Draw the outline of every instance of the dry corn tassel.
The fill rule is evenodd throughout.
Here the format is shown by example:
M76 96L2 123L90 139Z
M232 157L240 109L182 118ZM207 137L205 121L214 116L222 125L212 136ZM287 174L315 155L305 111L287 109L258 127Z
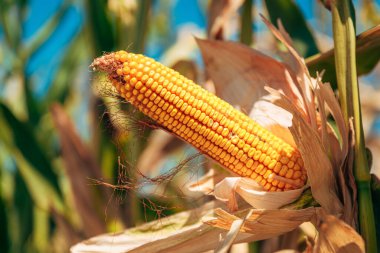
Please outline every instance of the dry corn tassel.
M93 69L106 72L109 78L121 96L145 114L167 129L191 144L201 151L238 175L251 178L260 184L268 191L280 191L293 189L301 187L305 184L307 176L299 151L258 124L246 115L235 109L229 104L173 70L145 56L124 51L119 51L96 58L92 64Z

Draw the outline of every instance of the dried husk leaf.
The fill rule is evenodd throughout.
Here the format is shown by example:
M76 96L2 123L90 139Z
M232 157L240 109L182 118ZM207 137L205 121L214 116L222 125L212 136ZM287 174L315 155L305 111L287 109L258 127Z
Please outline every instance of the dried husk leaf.
M225 240L221 243L215 251L215 253L227 253L232 245L234 241L238 235L242 226L243 226L247 218L251 216L253 211L253 209L250 209L247 214L244 218L239 220L235 220L232 224L230 229L226 236Z
M208 37L211 39L223 39L225 34L226 29L230 23L232 16L237 14L237 11L242 4L243 4L244 0L212 0L209 7L208 15L209 19L208 30Z
M264 100L260 100L255 103L249 115L253 119L259 124L270 131L274 134L282 139L286 142L294 147L296 145L289 129L292 124L292 120L293 116L289 112L278 106L266 100L268 100L270 100L270 95L263 97Z
M307 122L311 124L312 128L316 130L317 128L317 120L315 108L315 104L314 96L312 92L311 88L315 86L309 73L306 65L304 60L297 52L292 45L292 41L282 25L281 21L278 22L279 30L276 29L265 17L261 16L263 21L270 30L274 36L284 44L288 50L288 53L283 55L287 64L288 69L293 75L293 81L297 84L300 89L304 103L307 118ZM271 88L277 89L276 88L271 85ZM287 93L284 94L289 97Z
M243 225L240 229L240 232L253 234L253 240L261 240L273 237L293 230L298 227L301 223L315 219L316 212L319 208L310 207L305 209L297 210L282 209L280 210L256 209L251 209L253 214L247 217ZM240 211L234 215L227 212L221 209L215 209L216 218L209 218L204 220L205 223L223 229L229 230L233 222L240 219L247 213L247 209Z
M293 114L293 124L290 129L303 159L307 172L312 192L314 197L321 205L324 208L330 213L335 214L340 214L342 211L342 203L338 197L335 179L336 174L330 161L328 155L324 149L317 132L310 127L305 121L298 111L288 98L279 92L269 88L267 88L273 96L277 96L277 100L273 101L280 106Z
M303 188L292 190L280 192L270 192L266 191L255 181L248 178L238 177L227 177L217 184L216 183L214 190L214 194L217 199L227 203L229 210L234 211L238 210L237 201L235 194L237 194L243 198L250 205L255 208L264 209L276 209L281 207L294 201L302 194Z
M197 191L207 195L214 195L216 199L226 203L229 211L238 211L238 203L239 201L236 194L240 196L244 201L254 208L273 209L279 208L296 200L303 192L304 188L281 192L270 192L263 190L262 186L255 181L248 178L240 177L231 177L224 173L211 169L208 173L198 180L188 185L187 188L191 191Z
M60 105L56 104L51 107L51 114L56 128L57 128L60 139L63 159L68 177L70 178L71 186L76 207L83 223L83 229L86 236L93 236L106 231L105 223L100 214L96 212L94 199L98 198L102 211L106 208L108 200L111 198L110 192L104 189L98 189L100 192L95 193L95 187L93 190L89 185L89 178L97 179L102 178L101 170L98 166L96 161L87 147L82 142L75 130L73 124L68 116ZM108 212L113 212L111 207ZM116 213L111 214L116 216Z
M324 253L332 253L336 252L343 253L364 253L365 249L364 242L362 238L354 229L344 222L333 215L329 215L319 212L318 214L319 220L320 218L318 227L319 233L313 252Z
M308 175L314 198L330 213L335 214L341 214L343 203L338 199L341 193L344 197L344 207L349 208L348 213L352 213L350 195L344 180L344 176L351 177L343 170L348 153L348 134L339 105L330 86L322 83L319 75L316 80L311 77L305 64L304 58L300 57L292 45L291 39L286 32L279 21L279 31L266 19L262 17L265 23L275 36L279 40L284 44L288 51L284 56L289 67L289 71L295 75L294 83L300 90L305 106L301 112L294 102L292 98L287 95L268 87L274 97L277 94L276 104L293 114L293 123L290 130L301 153L306 167L308 171ZM328 114L332 115L338 127L338 133L335 133L327 121ZM341 185L338 191L338 181ZM338 139L343 141L339 144Z
M156 252L169 253L184 252L182 253L202 252L214 249L226 238L227 231L206 225L201 220L202 217L211 216L214 209L220 205L214 201L206 204L200 208L180 213L148 223L138 227L126 230L121 233L113 233L97 236L76 245L71 248L71 252L75 253L84 252L126 252L151 253ZM254 235L249 234L239 233L234 243L248 242L253 240Z
M223 99L233 105L239 105L242 111L248 113L255 102L268 93L264 90L264 86L269 84L275 89L281 90L290 96L299 97L299 93L291 87L288 80L292 81L292 78L289 78L289 73L283 64L255 50L240 44L232 42L204 40L196 39L201 50L207 73L216 85L216 94ZM228 67L225 66L228 62Z

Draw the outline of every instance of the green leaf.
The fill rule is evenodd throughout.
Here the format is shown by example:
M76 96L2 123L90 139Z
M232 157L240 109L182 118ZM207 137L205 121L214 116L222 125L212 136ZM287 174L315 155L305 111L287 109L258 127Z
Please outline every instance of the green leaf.
M115 36L113 27L111 22L106 12L107 8L107 0L87 0L87 6L89 18L88 24L89 24L91 28L91 32L93 36L93 40L95 44L95 53L96 55L100 54L104 52L109 52L113 50L115 46Z
M357 76L364 75L371 72L380 60L380 24L362 33L356 37L356 48ZM334 88L337 87L334 50L333 49L329 50L329 51L312 56L306 59L306 62L310 72L313 76L317 71L320 72L325 69L325 73L323 77L323 80L331 83Z
M73 80L77 76L78 71L83 70L80 66L81 61L84 57L86 53L84 49L86 45L85 38L84 36L78 36L72 43L66 52L71 52L64 56L62 63L58 69L53 81L52 85L50 85L49 90L47 94L42 103L42 111L48 111L50 107L53 102L63 104L66 100L70 94L70 92L73 88Z
M294 43L294 45L298 52L304 57L308 57L313 55L319 53L319 51L316 43L311 32L308 27L306 22L301 12L295 3L291 0L280 0L282 1L265 0L266 6L272 23L277 24L278 19L280 19L286 31L288 32Z
M53 169L49 160L44 153L33 133L32 128L29 124L19 121L13 114L4 104L0 103L0 117L1 127L0 132L2 132L1 138L8 141L8 145L15 145L28 162L53 186L57 193L61 194L57 176Z
M136 45L135 46L135 52L138 53L142 53L144 52L146 36L148 28L148 22L150 17L149 15L152 3L152 1L150 0L139 1L139 5L138 12L136 18L135 40Z
M5 202L2 196L0 194L0 218L2 225L1 223L0 230L0 252L8 252L10 247L10 240L8 230L9 230L8 223L8 217L7 215ZM1 174L1 170L0 172Z
M14 228L17 235L17 242L16 247L12 249L16 251L22 252L27 249L32 235L33 229L33 208L34 204L31 196L27 186L21 174L18 171L15 176L15 189L13 199L14 197L14 206L13 206L16 216L16 220L17 224L15 224Z

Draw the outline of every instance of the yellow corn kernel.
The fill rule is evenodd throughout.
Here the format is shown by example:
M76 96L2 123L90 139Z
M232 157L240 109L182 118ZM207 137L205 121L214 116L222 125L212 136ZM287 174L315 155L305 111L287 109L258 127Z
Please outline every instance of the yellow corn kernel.
M125 51L119 51L96 58L92 65L93 68L107 73L109 78L121 96L127 99L131 104L154 120L163 127L190 143L205 154L240 176L247 176L257 181L266 191L279 191L288 190L300 187L305 184L307 178L303 162L299 151L255 122L246 115L232 107L232 106L178 73L151 59L142 55L129 53Z

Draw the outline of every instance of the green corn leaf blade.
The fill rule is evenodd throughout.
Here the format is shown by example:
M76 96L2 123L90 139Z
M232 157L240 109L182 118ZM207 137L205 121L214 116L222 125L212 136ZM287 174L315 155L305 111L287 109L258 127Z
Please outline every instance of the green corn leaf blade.
M2 224L1 223L0 230L0 252L9 252L10 246L10 241L9 230L10 228L8 224L9 223L8 218L8 216L6 210L6 205L4 200L2 196L0 194L0 220Z
M136 18L135 40L136 45L135 46L135 52L138 53L142 53L144 52L146 37L149 21L150 16L149 15L151 7L152 1L150 0L139 1L139 5L138 12Z
M73 79L76 75L80 67L81 60L83 60L86 53L85 46L85 38L82 36L78 36L72 43L66 52L71 52L64 56L63 60L55 76L47 94L42 103L42 109L44 112L49 110L50 105L54 102L59 102L57 103L63 104L69 96L73 86Z
M41 176L47 180L53 187L57 193L61 194L61 192L58 181L58 178L48 158L45 154L43 150L35 137L31 127L28 123L25 123L18 120L13 114L4 104L0 103L0 115L2 138L7 139L9 145L16 146L22 155L38 172Z
M89 20L88 24L90 25L91 31L93 38L94 45L96 50L95 53L96 55L100 54L104 52L110 52L115 46L115 37L114 32L113 25L111 21L108 16L107 9L107 0L88 0L86 5L88 14L89 16Z
M357 36L356 46L357 68L357 72L358 76L367 74L371 72L380 60L380 25L378 25L364 32ZM320 72L325 69L323 80L331 83L334 88L338 87L337 86L335 67L334 52L333 48L329 51L309 57L306 60L307 65L311 74L314 76L317 71Z
M33 125L37 125L40 120L42 116L42 114L40 106L34 97L30 88L31 86L28 79L24 79L23 81L26 103L26 109L28 113L28 118L29 124Z
M13 213L15 216L14 220L16 224L12 224L13 226L9 228L8 232L14 235L16 240L14 245L12 247L12 251L17 252L23 252L30 247L30 242L33 231L34 222L33 219L33 208L34 204L28 188L21 174L18 171L15 176L15 189L13 198L14 200Z
M319 51L316 43L311 32L308 27L306 22L301 12L295 3L291 0L280 0L282 1L265 0L266 6L272 23L277 25L277 20L280 19L286 30L288 32L294 43L294 45L298 52L304 57L308 57L313 55L319 53Z

